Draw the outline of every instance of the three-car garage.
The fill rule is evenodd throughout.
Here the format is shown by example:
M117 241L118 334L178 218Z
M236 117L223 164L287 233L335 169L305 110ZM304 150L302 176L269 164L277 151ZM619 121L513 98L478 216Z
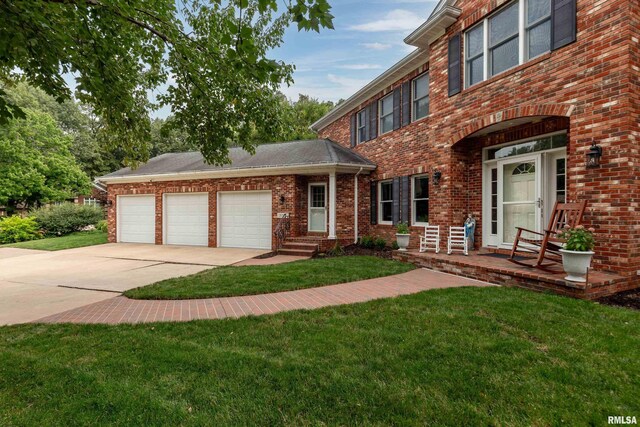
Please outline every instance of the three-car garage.
M272 191L233 191L213 193L204 192L198 193L164 193L161 198L161 206L157 207L155 194L133 195L119 195L116 199L116 221L117 241L129 243L156 243L156 217L161 211L161 235L163 244L174 245L209 246L211 234L218 247L272 249ZM217 229L217 235L210 232ZM210 197L215 198L211 204Z

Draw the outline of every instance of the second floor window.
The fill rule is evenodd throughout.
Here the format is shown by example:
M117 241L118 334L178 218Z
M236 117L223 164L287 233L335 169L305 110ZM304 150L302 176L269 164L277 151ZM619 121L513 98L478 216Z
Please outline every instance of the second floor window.
M413 86L412 91L413 109L412 107L413 115L413 120L418 120L429 115L429 74L425 74L413 80L412 84Z
M380 100L379 110L380 112L379 118L380 134L384 134L393 130L393 93Z
M363 109L357 113L357 143L365 142L366 138L366 121L365 110Z
M547 52L551 50L551 0L518 0L512 2L476 25L465 33L465 47L464 52L465 62L465 85L469 87Z

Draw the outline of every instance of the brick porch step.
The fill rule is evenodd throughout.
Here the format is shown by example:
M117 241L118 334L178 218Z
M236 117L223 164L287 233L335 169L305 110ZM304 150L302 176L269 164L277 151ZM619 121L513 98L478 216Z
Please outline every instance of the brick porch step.
M286 241L283 245L278 251L279 254L284 255L301 256L305 256L312 257L318 252L319 248L319 244L300 242L294 242Z

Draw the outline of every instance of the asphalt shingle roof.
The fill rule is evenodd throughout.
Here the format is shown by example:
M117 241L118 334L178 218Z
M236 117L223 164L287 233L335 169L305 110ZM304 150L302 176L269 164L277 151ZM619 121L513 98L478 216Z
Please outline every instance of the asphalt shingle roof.
M287 166L297 166L331 164L362 166L376 166L372 162L356 153L328 139L317 139L260 145L256 147L256 151L253 156L241 148L230 148L230 154L231 164L220 166L210 165L205 162L200 152L167 153L153 158L135 169L124 168L104 176L103 178L180 173L193 172L282 167Z

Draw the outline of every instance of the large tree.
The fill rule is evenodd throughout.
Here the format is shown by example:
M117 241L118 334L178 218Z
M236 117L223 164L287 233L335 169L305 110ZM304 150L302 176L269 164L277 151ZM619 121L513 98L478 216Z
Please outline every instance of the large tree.
M70 136L64 134L52 117L46 113L24 109L25 118L12 120L4 126L0 126L0 188L0 205L6 206L11 213L19 206L33 207L46 202L61 201L90 191L90 180L76 162L70 150L72 140Z
M184 131L191 145L199 148L210 163L226 162L230 143L253 151L251 135L257 128L265 135L276 134L280 124L281 104L276 92L281 83L292 83L293 66L268 58L268 52L281 44L285 27L296 21L299 29L314 30L333 25L327 0L289 0L279 6L277 0L213 0L209 1L141 0L44 0L38 1L0 0L0 125L13 117L23 117L23 111L6 97L5 87L17 79L24 79L61 101L71 98L71 91L63 76L71 74L77 79L76 96L83 103L89 105L100 119L111 144L120 147L130 163L146 160L150 154L146 142L151 129L149 114L156 106L149 94L160 89L159 103L171 106L176 126Z

